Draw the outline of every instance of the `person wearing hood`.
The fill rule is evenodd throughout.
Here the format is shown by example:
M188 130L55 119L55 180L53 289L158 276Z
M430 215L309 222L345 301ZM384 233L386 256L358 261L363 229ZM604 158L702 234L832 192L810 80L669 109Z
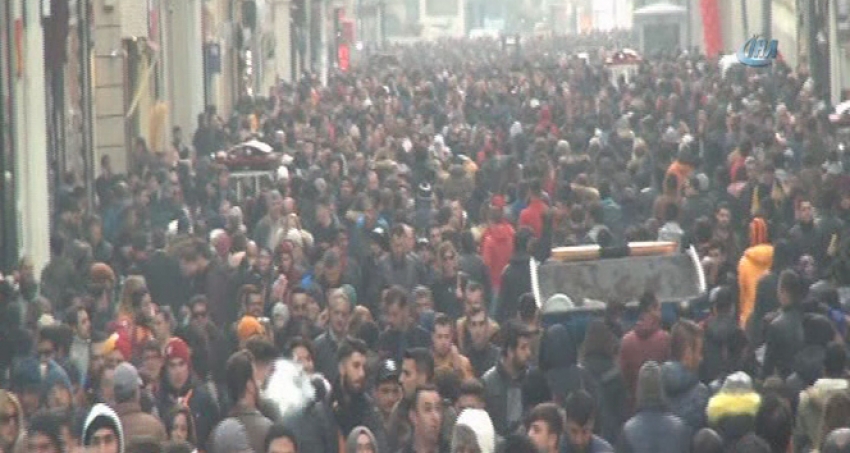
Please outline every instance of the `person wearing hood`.
M664 363L662 369L665 392L667 396L671 412L676 415L695 432L705 426L705 410L710 397L710 390L705 384L699 381L698 372L702 358L703 346L703 333L698 325L688 320L681 320L671 329L671 361Z
M754 346L760 346L763 342L766 315L780 308L777 293L779 276L782 271L791 267L794 262L794 255L792 246L786 239L777 240L773 249L773 255L769 272L759 279L756 287L755 304L752 314L746 326L746 331Z
M623 337L618 360L621 373L633 398L636 394L638 379L638 373L643 364L649 361L663 363L669 359L670 351L670 335L661 328L661 306L654 293L646 292L639 299L639 318L634 328ZM633 402L630 407L634 406Z
M755 218L750 226L750 235L752 247L746 249L739 262L738 269L739 301L738 315L740 326L745 327L755 307L757 286L760 279L771 269L774 252L774 247L767 240L767 226L763 219Z
M781 308L777 317L770 322L766 330L766 348L762 372L764 376L770 376L776 373L783 379L791 374L795 356L805 345L805 340L803 324L803 313L800 305L807 291L804 281L797 273L791 270L785 270L780 275L778 291L778 296Z
M251 446L246 428L238 419L230 417L223 420L215 429L211 437L209 453L257 453Z
M5 390L0 390L0 450L10 453L16 451L23 446L25 424L24 413L20 403L14 394Z
M726 378L720 391L711 398L706 409L706 413L709 426L717 432L723 439L727 451L763 451L765 450L749 450L741 447L745 445L765 444L755 433L755 423L761 402L761 396L752 389L752 380L746 373L736 372ZM770 451L769 446L766 451Z
M506 203L504 197L496 195L492 197L489 207L488 224L481 237L480 254L483 261L489 272L489 279L492 286L492 293L497 295L502 285L502 272L511 260L511 256L514 251L515 231L512 225L503 217Z
M463 411L458 418L454 428L451 443L451 453L495 453L495 431L491 420L487 412L483 410L470 408Z
M711 316L703 323L703 345L702 360L700 364L700 380L705 383L711 383L723 379L729 374L740 369L748 342L745 332L739 325L734 309L735 301L733 291L729 286L717 287L709 293L709 298L712 308Z
M656 361L648 361L642 365L639 371L636 396L637 402L637 413L625 423L615 451L619 452L642 453L680 453L689 451L691 440L691 430L682 420L668 411L663 382L662 369Z
M203 383L198 383L192 376L192 366L190 350L186 342L177 337L173 337L168 343L165 349L166 364L157 398L158 410L160 414L168 414L175 405L184 405L190 407L195 423L198 445L205 445L212 429L219 418L219 411L213 398Z
M555 324L547 329L542 336L539 359L539 370L543 375L553 400L562 406L569 395L575 391L592 387L593 379L589 372L578 364L578 347L569 331L561 324Z
M807 449L819 449L822 441L821 422L826 401L833 395L840 392L848 392L848 382L846 375L847 354L843 344L834 341L827 347L823 364L823 377L819 379L811 386L800 393L793 438L794 440L795 451L807 451Z
M380 453L376 439L373 433L366 427L360 426L353 429L346 439L345 453Z
M538 179L530 181L529 190L528 203L525 209L521 211L518 224L519 228L526 227L531 229L535 237L539 239L542 235L544 222L544 215L549 209L543 198L543 193L542 182Z
M124 453L125 449L125 439L121 422L117 413L107 405L103 404L97 404L93 406L85 420L82 439L84 448L91 449L86 451L95 451L99 453Z

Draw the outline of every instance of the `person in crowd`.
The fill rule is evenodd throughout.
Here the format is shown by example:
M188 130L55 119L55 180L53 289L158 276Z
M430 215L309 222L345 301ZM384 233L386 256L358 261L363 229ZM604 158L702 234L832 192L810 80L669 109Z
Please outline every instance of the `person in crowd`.
M794 425L793 416L791 406L785 398L773 393L767 393L763 399L756 417L755 434L766 442L772 452L786 452L791 450Z
M197 439L195 431L195 424L191 412L188 407L182 406L175 406L170 413L163 415L164 423L169 440L175 442L187 443L192 446L197 446Z
M142 411L141 404L142 380L136 368L131 364L125 362L116 367L113 376L114 397L116 402L115 410L120 420L126 446L130 448L139 440L152 439L159 443L167 441L167 434L162 422L157 417Z
M823 449L819 450L823 453L844 453L850 451L850 428L841 428L830 432L824 441Z
M822 441L820 426L826 402L836 393L843 392L848 389L848 382L846 378L846 368L847 356L843 344L836 342L830 344L827 348L823 364L823 377L819 379L811 386L800 393L794 430L794 443L796 451L803 451L808 448L818 450Z
M394 408L402 398L402 387L399 381L401 372L397 364L389 358L382 362L378 371L372 396L375 403L376 409L379 411L386 433L388 430L392 414Z
M533 408L526 417L525 422L525 428L528 435L541 453L558 453L564 432L565 422L559 407L553 403L543 403Z
M692 433L690 428L679 418L669 411L664 390L662 368L655 361L648 361L641 366L638 377L636 401L637 413L626 422L617 445L617 451L648 452L676 452L689 451Z
M706 409L707 419L710 427L716 431L723 439L725 449L744 452L751 448L755 451L770 451L769 445L755 433L756 420L762 399L760 395L753 390L752 379L744 372L736 372L726 378L720 391L711 398Z
M14 452L21 448L25 441L24 436L26 428L23 409L15 394L5 390L0 390L0 445L4 452Z
M543 375L552 400L559 404L563 404L568 395L589 385L585 384L593 379L589 372L578 364L579 346L567 329L564 325L557 324L548 328L542 336L539 360L539 370ZM597 393L596 388L592 389L593 394Z
M295 433L285 425L281 423L277 423L270 428L265 441L265 448L260 451L267 453L299 453L298 443Z
M329 381L334 382L338 379L337 353L340 345L345 339L347 335L353 306L347 294L342 289L336 289L331 292L328 299L328 311L329 323L327 331L316 339L313 345L315 352L315 363L316 371L323 374Z
M763 376L770 376L776 373L782 378L786 378L791 374L795 356L804 346L803 314L801 304L807 292L807 288L799 275L792 270L784 270L780 276L778 288L778 297L780 305L780 311L778 316L769 323L765 334L766 348L762 372Z
M645 362L652 361L663 363L669 359L670 353L670 334L661 328L661 306L654 293L647 292L641 296L638 307L639 315L638 321L633 330L629 332L623 337L619 353L618 363L633 400L637 398L637 390L638 372Z
M102 453L123 453L125 450L125 444L126 440L118 414L108 406L101 404L93 406L86 418L83 430L83 447Z
M414 391L408 413L408 418L412 429L410 440L400 451L406 453L420 452L431 453L438 453L444 450L444 446L440 446L441 438L440 434L442 425L443 403L442 399L435 386L430 385L418 386Z
M211 453L254 453L247 431L246 427L235 418L229 417L223 420L219 425L217 425L211 436L210 445L208 449Z
M597 387L597 412L595 425L600 436L610 443L617 441L622 424L628 419L628 410L627 406L628 396L625 382L616 360L616 356L619 345L617 339L602 319L596 319L589 323L580 352L580 365L588 371Z
M496 444L495 432L489 416L486 411L478 409L467 409L460 414L455 425L451 443L451 453L494 453Z
M756 217L750 224L750 238L751 246L745 250L738 264L738 276L739 296L738 312L739 322L742 327L746 327L750 317L755 308L757 293L757 286L762 277L771 270L774 251L774 246L768 242L768 228L764 220Z
M261 398L261 387L263 380L256 379L256 368L254 357L250 351L240 351L232 355L227 361L227 389L229 394L234 401L234 405L230 410L228 419L237 420L244 428L252 451L262 451L267 434L273 423L258 410ZM222 427L223 422L211 433L211 438L215 440L221 435L218 430L227 428L227 426Z
M502 329L503 345L501 356L496 365L485 373L482 378L485 389L486 406L490 414L497 433L502 436L515 431L522 422L523 406L522 395L523 387L531 354L530 342L532 334L516 321L511 321Z
M474 374L476 378L480 378L488 370L496 364L499 356L499 352L498 347L493 344L491 340L494 335L495 322L490 319L485 310L481 307L472 309L464 319L464 325L458 327L458 339L465 337L468 331L469 338L464 347L461 347L461 353L468 358Z
M711 314L703 323L703 349L699 375L702 382L714 385L717 381L721 382L726 376L736 371L744 369L745 354L748 344L748 337L740 326L734 309L735 303L733 289L727 286L720 286L709 292L709 302L711 306Z
M383 422L376 408L367 391L366 360L368 349L364 342L357 339L347 339L340 347L337 354L338 366L338 380L333 382L330 403L331 410L342 440L347 439L356 427L365 426L373 435L376 440L376 446L383 451L387 448Z
M698 372L702 359L704 337L702 329L694 322L687 320L681 320L674 325L671 332L671 360L662 365L665 392L671 412L677 416L695 432L705 426L705 410L710 397L710 389L699 380Z
M61 416L48 412L43 412L32 417L26 429L27 433L26 438L26 451L36 453L63 453L65 450L65 442L63 438L61 429L62 425ZM118 453L120 451L116 449L111 452Z
M361 426L352 430L346 441L346 453L375 453L379 452L378 445L374 435L368 428Z
M444 370L457 373L463 379L469 379L474 377L474 373L469 359L460 353L457 346L454 342L455 335L454 326L455 322L447 315L439 313L435 316L434 323L434 329L432 335L432 351L435 363L435 368L437 372Z
M431 335L413 322L412 309L406 290L399 286L392 286L385 292L383 304L387 327L380 335L377 348L380 355L384 358L392 359L398 363L402 363L402 356L405 350L411 348L431 348Z
M190 408L195 424L198 446L205 445L210 433L218 420L218 410L213 398L203 384L198 383L192 374L192 362L188 345L182 339L175 337L170 340L165 351L166 362L163 380L157 400L157 406L160 414L167 414L176 406L186 406Z

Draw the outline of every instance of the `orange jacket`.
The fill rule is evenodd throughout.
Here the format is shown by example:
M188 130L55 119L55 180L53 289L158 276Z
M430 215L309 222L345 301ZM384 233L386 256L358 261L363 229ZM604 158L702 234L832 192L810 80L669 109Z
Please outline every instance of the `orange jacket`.
M760 244L747 249L739 262L738 271L739 295L739 321L742 328L746 326L747 321L754 309L755 304L757 284L761 277L770 270L772 263L774 249L772 245L768 244Z

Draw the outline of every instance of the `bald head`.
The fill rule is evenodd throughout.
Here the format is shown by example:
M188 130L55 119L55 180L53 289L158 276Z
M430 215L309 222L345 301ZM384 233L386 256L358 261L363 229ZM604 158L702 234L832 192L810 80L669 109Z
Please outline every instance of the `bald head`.
M821 453L850 453L850 428L839 428L829 433L824 441L821 449Z

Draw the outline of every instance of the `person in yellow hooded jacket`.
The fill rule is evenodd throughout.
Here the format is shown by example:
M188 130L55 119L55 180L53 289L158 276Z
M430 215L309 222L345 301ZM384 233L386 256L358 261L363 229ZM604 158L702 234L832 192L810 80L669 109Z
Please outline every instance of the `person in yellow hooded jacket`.
M750 225L750 247L746 249L738 264L739 304L738 315L739 323L742 328L746 326L747 322L755 307L756 293L758 282L771 268L773 259L774 247L768 242L767 225L763 218L755 217Z

